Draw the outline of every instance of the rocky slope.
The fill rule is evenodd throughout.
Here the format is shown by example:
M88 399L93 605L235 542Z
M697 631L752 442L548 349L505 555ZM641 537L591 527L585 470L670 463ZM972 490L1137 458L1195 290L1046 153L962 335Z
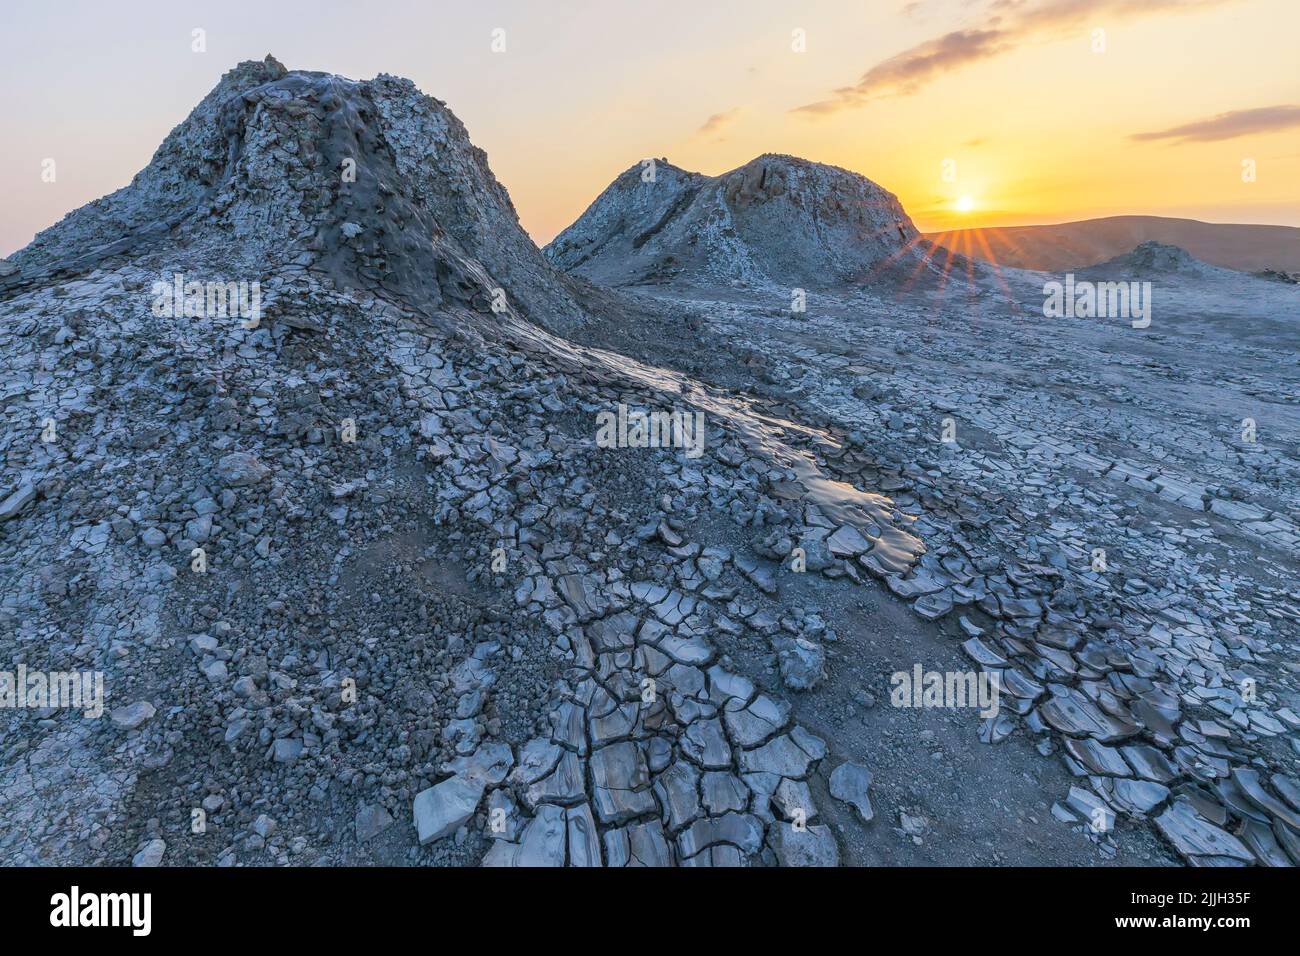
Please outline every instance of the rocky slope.
M654 297L598 289L556 270L520 232L510 201L447 108L392 76L363 82L285 69L270 59L228 73L131 185L46 231L0 275L0 669L101 673L106 699L101 719L65 706L0 707L0 857L18 863L714 865L953 862L1009 863L1166 862L1171 849L1200 864L1279 863L1295 853L1295 646L1294 422L1277 403L1250 406L1267 438L1247 450L1225 426L1211 432L1187 380L1235 412L1245 396L1291 394L1270 346L1241 347L1227 372L1186 366L1187 353L1134 354L1132 337L1099 350L1090 326L1007 321L992 291L941 307L969 272L898 309L860 289L814 296L801 320L726 284L697 299L711 263L749 262L761 283L786 264L773 237L783 209L805 233L798 268L857 274L876 248L830 176L780 159L729 181L720 201L747 225L718 244L650 196L627 217L698 239L710 252ZM611 323L643 337L642 313L666 323L704 314L692 343L742 342L748 379L726 386L588 344ZM957 670L958 648L1001 678L1009 696L995 717L884 707L890 673L923 662ZM704 417L703 444L647 447L600 441L600 419L622 407ZM249 317L219 306L224 283L258 284L262 309ZM962 419L960 449L934 439L939 412ZM1105 545L1113 571L1092 570L1090 549ZM694 179L670 172L663 181L684 197ZM184 301L159 307L177 273Z
M776 578L783 534L806 540L822 566L855 575L907 568L923 548L886 496L836 484L825 454L837 437L681 375L563 340L545 329L612 319L584 313L572 281L554 271L520 231L508 198L447 108L391 76L365 82L285 69L271 59L236 67L175 131L132 184L48 229L6 266L0 304L4 428L0 440L0 661L32 673L99 673L106 699L102 718L47 700L0 710L0 855L14 863L216 863L402 862L572 865L834 863L840 852L808 789L831 749L795 720L783 695L821 682L832 633L815 609L781 603ZM699 448L598 445L598 416L623 406L705 418ZM260 309L234 310L226 283L260 289ZM179 273L181 301L165 301Z
M751 390L803 415L819 415L847 439L838 460L848 483L884 490L918 520L911 528L927 547L913 568L884 576L884 585L982 669L999 673L1006 698L999 716L980 725L980 740L998 745L1027 740L1066 769L1073 782L1040 810L1095 844L1103 859L1153 833L1193 865L1290 865L1300 860L1300 613L1295 583L1300 566L1300 421L1294 348L1296 287L1206 265L1177 248L1149 242L1112 261L1080 271L1079 278L1151 282L1151 325L1141 331L1115 319L1044 319L1045 273L970 269L944 249L917 249L939 281L911 284L869 283L817 290L803 315L775 303L771 289L703 282L686 270L623 292L683 318L681 337L693 344L693 375ZM891 651L876 637L856 645L840 664L870 686L874 670L942 656L919 641ZM931 793L899 797L899 821L906 833L914 818L951 820L958 799L944 790L944 775L917 769ZM874 768L907 766L900 744L887 742L893 721L867 715ZM843 701L822 700L800 710L832 722ZM1016 802L1000 809L995 831L1026 808ZM931 755L942 767L963 759L946 750ZM579 256L569 267L595 276ZM678 356L659 350L663 363L682 364ZM618 283L625 280L613 265L600 264ZM831 737L842 747L852 729Z
M869 280L873 273L903 258L912 266L918 233L895 196L856 173L784 155L767 154L716 178L684 171L663 160L647 160L622 173L575 222L544 249L548 258L561 268L610 285L642 283L685 277L707 282L773 283L788 287L820 287Z

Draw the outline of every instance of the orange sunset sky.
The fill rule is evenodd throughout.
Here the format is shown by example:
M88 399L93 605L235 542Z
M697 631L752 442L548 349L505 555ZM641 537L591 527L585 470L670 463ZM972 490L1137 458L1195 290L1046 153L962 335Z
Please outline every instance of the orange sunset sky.
M368 78L382 71L407 76L456 111L513 197L525 228L542 244L573 220L616 175L647 155L715 175L767 151L793 154L859 171L897 194L921 230L1058 221L1126 213L1183 216L1211 221L1300 224L1300 3L1294 0L880 0L876 2L625 2L621 0L446 3L227 2L219 6L166 2L55 4L8 0L0 7L0 111L5 129L0 207L0 255L12 252L67 212L128 182L165 136L235 62L272 53L288 66ZM58 161L55 183L40 180L45 158ZM205 51L191 50L194 29L204 30ZM505 51L491 49L495 29L504 30ZM1243 181L1243 161L1253 161L1254 181Z

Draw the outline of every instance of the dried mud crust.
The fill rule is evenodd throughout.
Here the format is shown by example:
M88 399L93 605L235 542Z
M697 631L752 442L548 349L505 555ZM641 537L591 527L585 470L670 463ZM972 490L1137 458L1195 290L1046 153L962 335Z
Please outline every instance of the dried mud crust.
M832 865L843 862L1169 862L1168 846L1199 863L1275 862L1292 851L1295 631L1292 409L1268 402L1269 442L1238 450L1188 392L1147 385L1175 370L1176 342L1156 366L1068 324L1073 348L1106 351L1110 365L1056 362L1061 345L1002 322L996 289L904 307L844 288L814 298L807 324L790 324L765 273L751 286L677 284L670 269L635 296L564 275L520 231L510 200L447 107L392 76L359 83L268 61L236 67L173 134L134 183L44 232L0 279L3 497L0 501L0 660L37 669L102 671L108 711L100 721L62 710L0 710L0 853L15 863L268 865L363 862L457 865ZM893 712L876 691L887 671L955 665L957 647L1008 677L1008 708L986 725L967 714ZM825 226L826 192L872 186L786 157L763 157L729 199L747 215L791 202ZM596 416L624 405L704 414L705 451L596 447ZM261 282L262 321L157 314L152 284L178 272L200 281ZM1226 395L1290 395L1291 371L1264 351L1246 351L1217 382L1208 366L1181 373ZM694 350L608 349L668 329L675 309L691 317ZM749 222L700 219L723 254L756 247ZM936 410L979 430L966 453L930 442ZM1115 552L1113 572L1103 577L1078 563L1099 538ZM1044 382L1106 391L1108 405L1070 404ZM1192 509L1186 522L1142 511L1143 494ZM899 243L857 248L845 233L832 246L854 263ZM1120 817L1101 834L1084 823L1099 800ZM993 359L965 329L1002 336L1008 352ZM943 269L922 263L922 297L943 289ZM1151 425L1172 419L1188 428L1183 445ZM752 376L724 370L726 342ZM790 569L795 545L809 561L806 574ZM640 248L670 236L675 215ZM1255 677L1257 700L1235 689Z

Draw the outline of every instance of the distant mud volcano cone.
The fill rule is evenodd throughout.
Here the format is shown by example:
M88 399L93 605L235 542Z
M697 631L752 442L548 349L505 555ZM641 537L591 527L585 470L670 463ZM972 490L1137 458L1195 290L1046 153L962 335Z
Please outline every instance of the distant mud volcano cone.
M621 174L575 222L544 249L554 264L603 284L620 285L681 279L815 287L867 281L876 271L912 254L919 234L896 197L865 177L839 168L784 155L767 154L716 178L684 171L663 160L647 160Z
M499 300L517 313L561 329L581 320L568 280L549 265L521 227L509 196L490 171L485 153L472 145L463 125L442 102L420 93L411 81L383 74L370 81L355 81L320 72L289 71L270 56L233 68L161 145L147 167L127 186L70 214L10 260L9 274L0 276L0 292L44 280L81 274L124 254L141 259L158 250L161 266L174 263L178 247L196 255L219 249L232 267L250 275L271 275L279 264L309 262L332 273L338 281L404 297L414 307L431 313L455 304L486 312Z
M1103 273L1108 271L1126 275L1177 275L1207 277L1231 275L1230 271L1213 266L1198 259L1179 246L1149 240L1139 244L1129 252L1089 268L1088 273Z

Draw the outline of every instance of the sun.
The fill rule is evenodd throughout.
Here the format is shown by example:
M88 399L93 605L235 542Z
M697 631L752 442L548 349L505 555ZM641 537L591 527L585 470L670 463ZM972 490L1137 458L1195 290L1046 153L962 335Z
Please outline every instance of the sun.
M969 195L963 195L956 200L955 205L956 212L967 213L972 211L975 206L974 200Z

